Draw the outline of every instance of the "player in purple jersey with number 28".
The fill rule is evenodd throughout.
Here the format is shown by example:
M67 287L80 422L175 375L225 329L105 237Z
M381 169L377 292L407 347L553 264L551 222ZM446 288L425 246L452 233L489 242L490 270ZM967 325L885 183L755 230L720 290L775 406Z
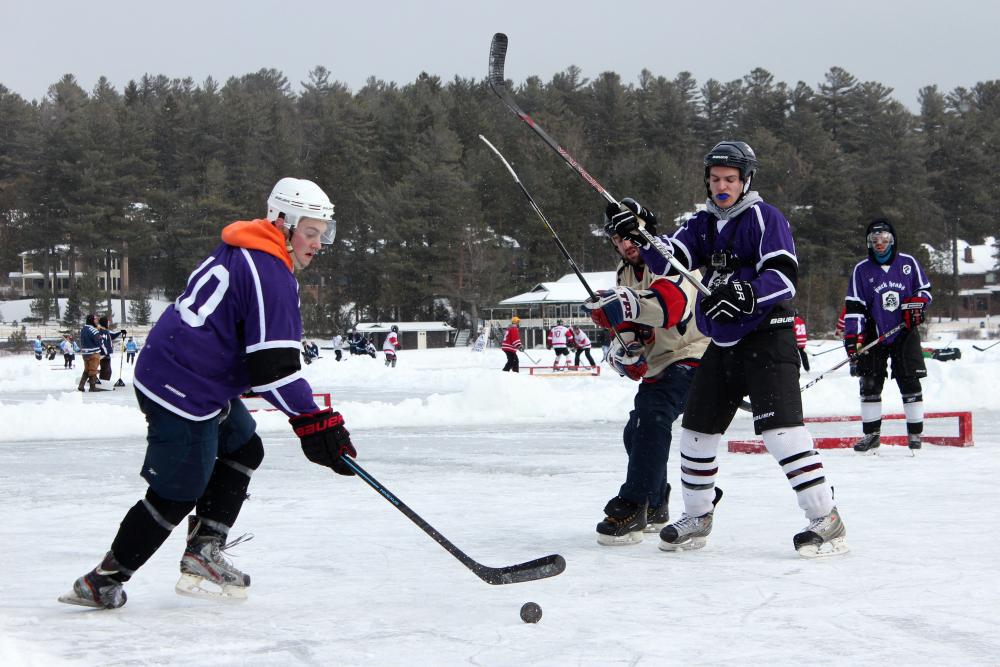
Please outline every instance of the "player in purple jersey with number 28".
M793 331L794 311L789 302L795 295L798 266L790 224L777 208L766 203L750 186L760 164L750 146L740 141L720 141L704 158L704 175L708 198L705 209L686 221L671 237L660 237L681 263L691 270L705 268L703 283L712 293L699 297L696 318L699 329L712 339L694 375L684 411L680 438L681 478L685 510L680 520L665 526L660 533L660 548L666 552L702 548L712 528L714 508L723 495L714 483L718 472L717 448L744 396L749 395L755 430L779 464L810 524L792 538L795 550L805 558L824 556L847 552L846 533L825 475L823 463L803 422L799 377L799 358ZM663 255L637 231L645 210L641 205L626 205L612 219L618 237L638 239L643 260L654 274L670 270Z
M117 608L127 602L123 584L156 552L177 525L188 516L187 545L181 560L177 593L196 597L245 598L251 579L228 562L222 552L240 540L227 543L227 538L245 500L251 475L261 464L265 452L254 421L239 397L250 388L287 415L308 459L345 475L354 474L341 460L341 455L357 456L340 413L317 407L309 383L301 376L299 353L302 327L295 270L306 269L323 244L331 244L335 235L334 206L314 182L286 177L276 184L269 198L267 218L232 223L222 231L222 242L193 272L184 291L151 329L135 372L136 396L148 425L146 454L141 473L148 484L146 495L127 512L106 556L97 567L76 580L71 591L58 599L62 602L97 608Z

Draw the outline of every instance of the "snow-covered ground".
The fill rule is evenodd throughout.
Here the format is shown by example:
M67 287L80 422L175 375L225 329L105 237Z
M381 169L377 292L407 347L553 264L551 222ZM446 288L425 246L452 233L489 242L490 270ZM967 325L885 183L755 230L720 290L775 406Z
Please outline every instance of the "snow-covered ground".
M652 535L641 545L613 548L596 545L594 527L622 481L625 459L619 436L636 386L616 376L541 378L499 372L504 356L498 350L403 350L395 370L365 356L336 363L329 352L304 370L318 392L329 392L352 433L361 465L471 557L493 567L560 552L569 564L562 576L504 587L484 584L362 481L333 475L305 460L284 418L279 413L256 413L268 452L233 535L252 531L256 539L237 548L234 561L254 578L249 601L225 605L179 597L173 591L184 536L178 530L127 586L129 603L117 611L98 611L61 605L54 599L104 554L125 511L141 496L145 425L132 394L129 366L124 371L125 389L94 395L75 392L76 375L27 355L0 358L0 617L0 665L475 665L796 664L997 664L1000 660L1000 581L995 510L1000 504L1000 401L996 396L1000 347L980 353L961 340L962 360L931 362L924 386L927 411L972 410L976 437L974 448L926 447L916 459L899 447L884 447L881 457L859 457L847 450L825 450L824 459L854 550L842 558L806 562L794 554L790 537L807 523L771 456L720 453L719 485L726 490L708 546L700 552L664 554ZM808 415L855 414L857 383L841 368L804 393ZM545 612L537 626L521 623L517 610L531 599ZM853 435L857 423L816 425L815 435ZM732 438L751 437L750 419L741 412L729 432ZM843 357L836 351L812 359L815 377ZM902 411L897 391L890 381L884 393L886 412ZM928 423L928 433L955 433L954 420ZM668 475L679 490L676 447ZM813 353L838 345L832 341L810 344ZM683 503L676 492L670 510L679 516ZM887 430L902 433L902 423L888 421Z

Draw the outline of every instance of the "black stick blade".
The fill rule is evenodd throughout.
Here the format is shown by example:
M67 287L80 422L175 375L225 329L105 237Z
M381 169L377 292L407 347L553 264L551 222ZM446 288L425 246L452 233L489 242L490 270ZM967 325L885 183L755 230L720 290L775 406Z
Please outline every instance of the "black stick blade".
M532 581L552 577L562 573L567 565L562 555L555 554L523 563L499 568L481 566L473 571L484 581L492 585L500 585Z
M502 33L496 33L493 38L491 45L489 60L489 83L492 87L505 85L504 69L506 53L508 46L508 39L506 35Z

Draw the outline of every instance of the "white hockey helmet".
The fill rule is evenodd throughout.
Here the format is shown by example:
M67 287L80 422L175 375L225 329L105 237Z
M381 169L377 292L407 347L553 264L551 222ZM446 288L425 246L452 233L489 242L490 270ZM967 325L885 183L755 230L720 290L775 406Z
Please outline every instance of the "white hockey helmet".
M336 222L333 218L334 206L320 187L308 180L288 177L280 179L274 187L268 199L268 208L267 219L273 222L280 217L284 219L286 228L293 230L298 224L301 218L309 218L326 221L328 225L320 240L322 244L331 245L336 235Z

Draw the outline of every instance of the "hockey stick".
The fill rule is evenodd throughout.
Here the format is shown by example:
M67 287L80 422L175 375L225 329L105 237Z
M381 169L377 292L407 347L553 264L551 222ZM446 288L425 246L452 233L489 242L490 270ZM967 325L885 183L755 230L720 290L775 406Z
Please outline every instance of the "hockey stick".
M820 356L836 350L838 349L842 349L842 346L838 345L829 349L814 353L809 351L809 356Z
M360 466L355 460L348 456L341 456L341 460L356 473L358 477L376 491L452 555L481 579L492 585L497 585L526 582L555 576L563 572L566 566L565 560L561 555L555 554L519 564L502 567L489 567L475 561L448 540Z
M535 212L544 224L561 252L566 259L593 301L597 301L598 297L589 285L578 266L559 237L557 233L519 178L515 171L506 159L492 143L480 134L479 138L495 153L507 169ZM611 330L623 349L629 349L617 330Z
M900 323L871 342L859 349L853 359L867 353L872 348L905 327L905 323ZM799 392L803 392L818 382L826 375L853 361L850 356L829 369L802 387Z
M490 87L512 113L524 122L574 170L590 185L610 203L614 204L622 210L626 210L617 199L613 196L527 114L516 103L507 89L504 74L505 58L508 46L508 37L502 33L496 33L492 39L489 61L488 83ZM677 259L661 240L652 236L641 224L638 230L646 242L651 244L678 273L688 280L706 297L712 292Z
M980 347L976 345L971 346L978 351L984 352L998 345L1000 345L1000 341L991 344L985 347Z
M575 171L589 184L610 203L617 205L622 210L626 210L613 196L527 114L518 106L507 89L504 74L505 59L508 46L508 37L502 33L496 33L492 40L489 60L488 83L490 87L512 113L526 124ZM675 257L660 239L650 234L641 224L638 230L645 240L653 246L679 274L689 281L704 296L710 295L711 291ZM752 412L750 403L743 400L739 408Z
M114 385L114 388L126 386L122 378L123 367L125 355L125 342L126 341L122 340L122 347L120 361L119 377L117 381Z

